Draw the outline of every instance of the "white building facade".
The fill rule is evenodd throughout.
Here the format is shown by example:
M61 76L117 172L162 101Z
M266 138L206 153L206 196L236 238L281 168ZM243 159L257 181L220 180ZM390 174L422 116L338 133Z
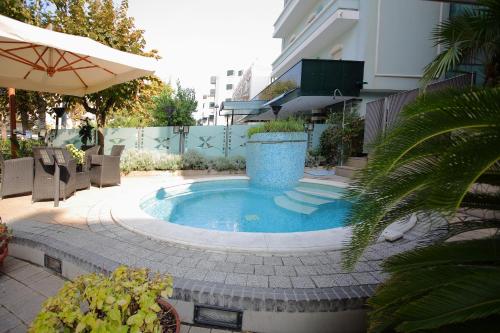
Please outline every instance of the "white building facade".
M432 32L440 22L449 16L449 4L430 1L402 0L285 0L283 10L274 25L274 37L282 39L282 52L272 64L272 80L278 79L302 59L358 60L364 62L363 85L360 94L362 105L360 112L364 113L363 105L372 100L397 92L419 87L424 67L439 53L439 46L433 46Z
M243 75L243 69L227 69L222 73L211 76L209 79L210 86L209 91L202 95L202 99L198 101L198 108L197 112L200 114L198 124L203 125L226 125L226 117L219 115L219 109L221 104L225 101L231 101L233 97L233 94L238 83Z

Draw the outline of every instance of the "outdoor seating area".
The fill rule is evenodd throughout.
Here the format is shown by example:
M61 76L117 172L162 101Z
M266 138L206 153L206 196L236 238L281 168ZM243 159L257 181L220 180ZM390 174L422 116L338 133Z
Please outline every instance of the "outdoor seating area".
M66 148L44 147L39 146L33 148L33 157L28 157L6 160L0 155L2 178L0 189L2 198L16 195L32 193L32 202L48 200L53 200L56 206L59 200L64 200L75 194L77 190L89 189L91 184L98 187L116 185L120 185L120 158L124 148L123 144L112 146L111 155L99 155L99 145L88 148L85 152L83 164L78 164L71 154Z

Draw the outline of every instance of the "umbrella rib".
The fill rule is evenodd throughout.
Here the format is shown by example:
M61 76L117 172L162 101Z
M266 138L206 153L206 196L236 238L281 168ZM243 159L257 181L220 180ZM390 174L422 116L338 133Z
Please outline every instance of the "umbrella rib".
M30 43L26 46L19 47L7 49L7 51L15 51L25 49L38 47L39 45L34 44Z
M38 63L43 56L46 52L48 49L48 47L45 47L45 48L41 55L40 54L38 58L35 63L35 64L39 64ZM29 75L35 68L33 68L29 70L24 77L25 80Z
M66 71L80 70L85 69L96 68L99 66L95 65L92 65L88 66L78 67L74 68L76 67L71 67L65 68L61 70L62 69L58 69L59 72Z
M44 70L42 66L36 64L28 60L10 52L5 50L2 48L0 48L0 51L4 52L7 54L0 53L0 56L2 56L10 59L33 67L40 70Z
M88 59L85 59L89 57L88 56L84 58L72 52L68 51L71 54L76 57L80 58L85 61L113 75L117 75L115 73L109 70L94 63Z
M67 63L68 64L64 65L57 69L57 71L67 70L66 69L68 68L72 68L72 65L81 61L83 61L90 56L85 56L87 57L79 58L72 62L68 62L64 57L64 59Z
M49 47L46 47L44 51L43 50L42 54L39 53L35 47L34 50L35 52L39 57L37 61L38 63L38 60L42 60L42 61L46 67L50 67L49 66L45 61L43 58L44 53L45 54Z
M88 88L87 84L84 81L76 71L77 70L72 70L74 73L82 83L86 89L87 88ZM62 61L63 60L67 63L69 63L67 59L66 61L66 57L65 59L62 53L61 55L61 52L57 49L55 49L58 54L62 57ZM69 53L71 53L70 51Z
M62 54L58 52L59 56L59 58L54 66L55 67L57 67L60 61L64 58L64 53L65 55L66 51L63 51Z

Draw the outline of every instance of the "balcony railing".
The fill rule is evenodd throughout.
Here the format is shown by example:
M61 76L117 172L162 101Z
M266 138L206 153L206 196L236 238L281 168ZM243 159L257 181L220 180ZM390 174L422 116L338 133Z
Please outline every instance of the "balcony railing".
M270 100L285 92L296 91L299 96L328 96L333 95L334 90L338 89L342 92L343 96L359 96L363 81L364 62L360 61L330 60L312 59L303 59L290 68L290 69L269 85L254 98L254 100Z

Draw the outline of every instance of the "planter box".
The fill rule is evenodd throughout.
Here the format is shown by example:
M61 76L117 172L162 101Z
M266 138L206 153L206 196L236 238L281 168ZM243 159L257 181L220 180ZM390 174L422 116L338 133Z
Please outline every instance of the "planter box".
M263 187L283 189L294 186L303 177L307 146L307 134L303 132L275 133L258 133L253 135L246 144L247 154L247 174L250 178L251 184Z

